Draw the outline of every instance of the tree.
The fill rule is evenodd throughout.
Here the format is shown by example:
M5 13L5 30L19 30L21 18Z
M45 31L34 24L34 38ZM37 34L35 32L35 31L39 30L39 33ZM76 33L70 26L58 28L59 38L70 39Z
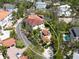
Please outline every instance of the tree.
M12 14L14 20L15 19L17 18L17 12L14 11Z
M26 1L26 6L24 6L28 9L32 7L30 6L33 6L33 3L29 1Z
M79 5L79 0L74 0L76 1L72 0L61 0L61 1L66 3L70 3L72 7L73 6L74 7Z
M1 2L0 4L0 8L3 8L3 6Z
M28 9L33 5L33 3L28 1L23 0L21 1L17 4L17 5L18 10L17 15L18 20L19 18L23 18L26 11Z
M5 59L7 59L7 48L3 46L0 46L0 51L1 51L4 58Z
M25 9L25 5L24 1L22 1L18 3L17 6L18 10L17 15L18 20L20 18L23 18L23 16Z
M15 38L16 36L15 30L12 30L10 34L10 37Z
M23 55L28 56L29 56L30 59L43 59L43 57L39 55L38 55L35 53L29 48L28 49L24 51Z
M24 48L25 46L24 42L21 40L16 40L16 47L19 48Z

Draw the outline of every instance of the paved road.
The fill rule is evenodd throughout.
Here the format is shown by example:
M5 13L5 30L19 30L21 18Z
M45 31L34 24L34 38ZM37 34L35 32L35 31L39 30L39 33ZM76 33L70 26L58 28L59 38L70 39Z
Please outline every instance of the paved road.
M16 26L15 28L17 36L18 36L18 38L23 40L25 44L25 46L27 46L28 47L31 43L27 38L23 32L22 34L21 27L21 22L23 21L20 21Z

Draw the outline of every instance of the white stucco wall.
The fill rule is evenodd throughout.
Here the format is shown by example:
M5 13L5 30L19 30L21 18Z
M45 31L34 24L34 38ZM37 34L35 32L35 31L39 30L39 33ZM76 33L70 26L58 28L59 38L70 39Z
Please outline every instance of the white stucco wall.
M0 22L0 26L4 26L8 23L10 18L12 17L12 13L10 14L2 20Z

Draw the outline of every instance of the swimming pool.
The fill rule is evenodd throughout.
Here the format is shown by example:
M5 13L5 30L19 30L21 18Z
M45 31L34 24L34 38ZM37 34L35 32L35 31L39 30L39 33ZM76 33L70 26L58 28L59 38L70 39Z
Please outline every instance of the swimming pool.
M63 40L66 41L70 41L70 36L67 34L63 34Z

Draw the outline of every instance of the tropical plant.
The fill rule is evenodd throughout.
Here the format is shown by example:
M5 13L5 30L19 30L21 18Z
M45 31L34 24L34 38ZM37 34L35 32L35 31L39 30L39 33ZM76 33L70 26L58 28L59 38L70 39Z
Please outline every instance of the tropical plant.
M3 46L0 46L0 51L1 51L4 58L5 59L7 59L7 48Z
M23 0L21 1L17 4L17 5L18 10L17 15L18 20L19 18L23 18L26 11L28 9L33 5L33 3L28 1Z

